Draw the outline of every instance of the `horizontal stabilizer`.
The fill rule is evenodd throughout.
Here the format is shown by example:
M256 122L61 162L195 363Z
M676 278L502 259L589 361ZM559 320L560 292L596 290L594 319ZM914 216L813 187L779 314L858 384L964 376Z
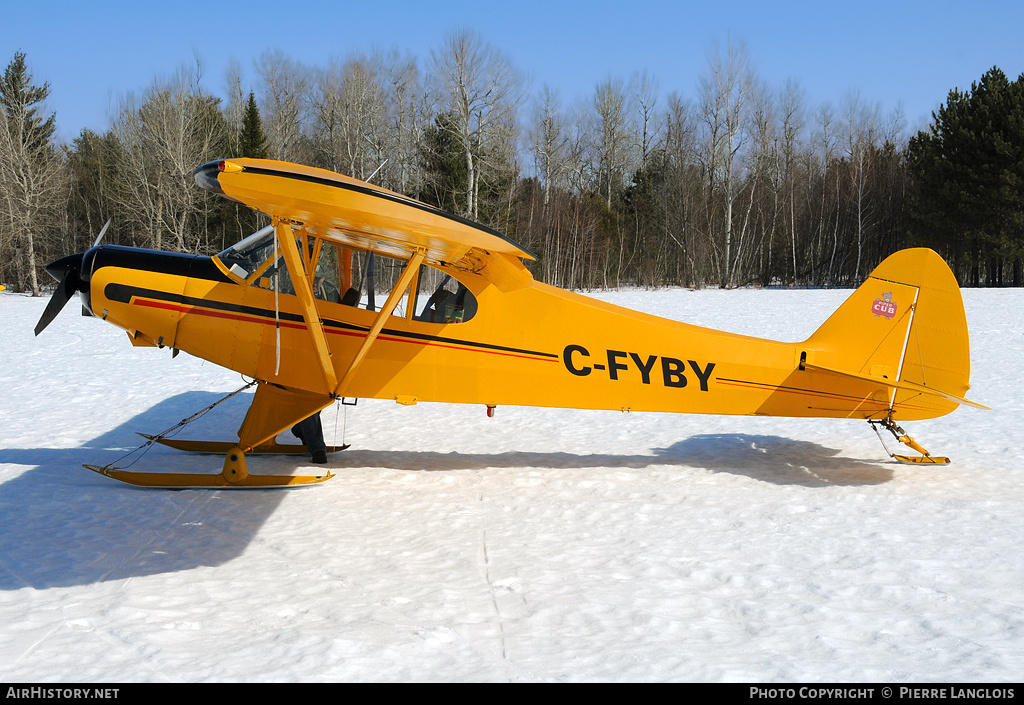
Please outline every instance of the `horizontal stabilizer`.
M938 396L953 402L987 410L991 408L963 398L915 382L893 380L889 378L845 371L805 362L802 366L807 369L870 382L891 388L909 392Z

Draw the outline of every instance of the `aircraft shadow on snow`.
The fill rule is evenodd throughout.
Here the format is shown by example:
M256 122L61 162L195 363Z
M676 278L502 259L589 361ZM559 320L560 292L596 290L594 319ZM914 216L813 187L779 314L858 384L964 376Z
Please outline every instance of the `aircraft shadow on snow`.
M740 475L779 485L797 484L811 487L876 485L892 480L892 470L875 462L837 456L838 451L814 443L775 436L732 434L701 434L678 442L667 448L654 449L654 455L640 455L515 452L488 454L397 451L350 450L345 453L346 467L374 467L415 471L523 467L552 469L602 467L645 468L660 466L699 468Z
M141 454L117 460L144 441L135 432L164 430L223 396L208 392L189 392L166 399L108 432L75 448L0 449L2 462L34 467L0 486L0 589L64 587L220 565L238 557L288 492L325 492L330 487L259 491L169 490L136 488L96 475L81 467L83 462L124 466ZM490 454L352 450L334 456L331 467L340 476L330 482L343 483L345 469L380 468L414 471L437 471L486 468L690 467L742 475L780 485L796 484L811 487L878 484L892 479L892 470L874 463L836 456L836 451L817 444L774 436L707 434L692 437L646 455L510 452ZM180 437L223 440L232 438L250 398L241 394L190 425ZM219 471L221 456L189 454L154 445L139 457L132 470ZM250 459L250 471L284 473L308 462L304 456L264 457Z

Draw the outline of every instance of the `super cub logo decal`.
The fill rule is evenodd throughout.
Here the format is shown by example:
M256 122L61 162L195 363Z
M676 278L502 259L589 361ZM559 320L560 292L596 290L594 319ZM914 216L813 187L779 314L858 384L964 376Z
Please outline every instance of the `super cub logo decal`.
M715 363L711 362L702 367L697 361L689 360L685 362L676 358L653 355L644 356L634 352L613 350L606 350L604 355L593 359L589 351L584 346L571 344L564 348L562 359L567 370L575 376L585 377L596 371L606 373L611 380L619 380L621 375L639 372L642 384L652 384L652 379L668 387L682 388L688 385L687 375L691 373L699 384L700 390L705 392L709 391L708 385Z
M881 316L890 319L895 316L897 309L897 304L891 301L892 296L892 292L883 293L881 297L875 300L872 307L872 311L876 317Z

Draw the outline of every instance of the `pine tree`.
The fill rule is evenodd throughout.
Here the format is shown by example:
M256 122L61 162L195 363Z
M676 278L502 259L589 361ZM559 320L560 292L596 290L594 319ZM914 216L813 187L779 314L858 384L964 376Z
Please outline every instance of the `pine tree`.
M268 158L268 147L266 137L262 127L262 120L255 100L254 93L250 92L248 102L243 115L242 124L238 139L239 149L239 156L251 158Z
M3 107L5 119L12 133L21 136L29 154L36 155L51 148L50 140L55 130L55 113L44 120L38 114L37 106L48 97L50 88L48 82L40 86L31 86L31 78L27 70L24 52L17 52L5 70L3 80L0 84L0 103Z
M998 67L993 67L967 92L951 90L946 104L940 107L928 132L921 132L911 140L909 151L915 178L912 227L920 241L943 251L954 264L954 270L974 285L1002 283L1004 264L1011 264L1013 280L1019 284L1024 251L1024 75L1011 83Z
M446 211L453 213L464 213L467 197L465 189L466 179L466 163L463 152L454 136L454 119L450 113L442 113L437 115L432 125L428 125L424 131L420 149L420 159L424 177L419 198Z
M30 288L34 296L39 294L36 254L38 236L46 232L48 223L61 199L64 180L60 172L60 158L52 142L55 125L55 114L44 117L39 114L40 104L49 96L49 84L34 86L26 65L24 52L17 52L4 71L0 87L0 181L2 218L0 236L0 261L15 263L18 290Z
M250 91L248 101L243 113L241 128L237 135L238 151L237 156L243 157L264 159L268 157L268 144L262 125L262 119L255 99L254 92ZM258 212L249 207L242 204L235 204L234 208L239 237L243 237L259 229L265 222Z

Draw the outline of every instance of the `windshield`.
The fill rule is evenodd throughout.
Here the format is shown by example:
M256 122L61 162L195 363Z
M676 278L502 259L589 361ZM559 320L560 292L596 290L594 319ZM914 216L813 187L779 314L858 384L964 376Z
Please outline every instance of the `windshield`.
M218 258L243 279L253 272L267 259L273 256L274 246L274 227L269 225L254 233L217 255ZM237 271L236 267L243 271Z

